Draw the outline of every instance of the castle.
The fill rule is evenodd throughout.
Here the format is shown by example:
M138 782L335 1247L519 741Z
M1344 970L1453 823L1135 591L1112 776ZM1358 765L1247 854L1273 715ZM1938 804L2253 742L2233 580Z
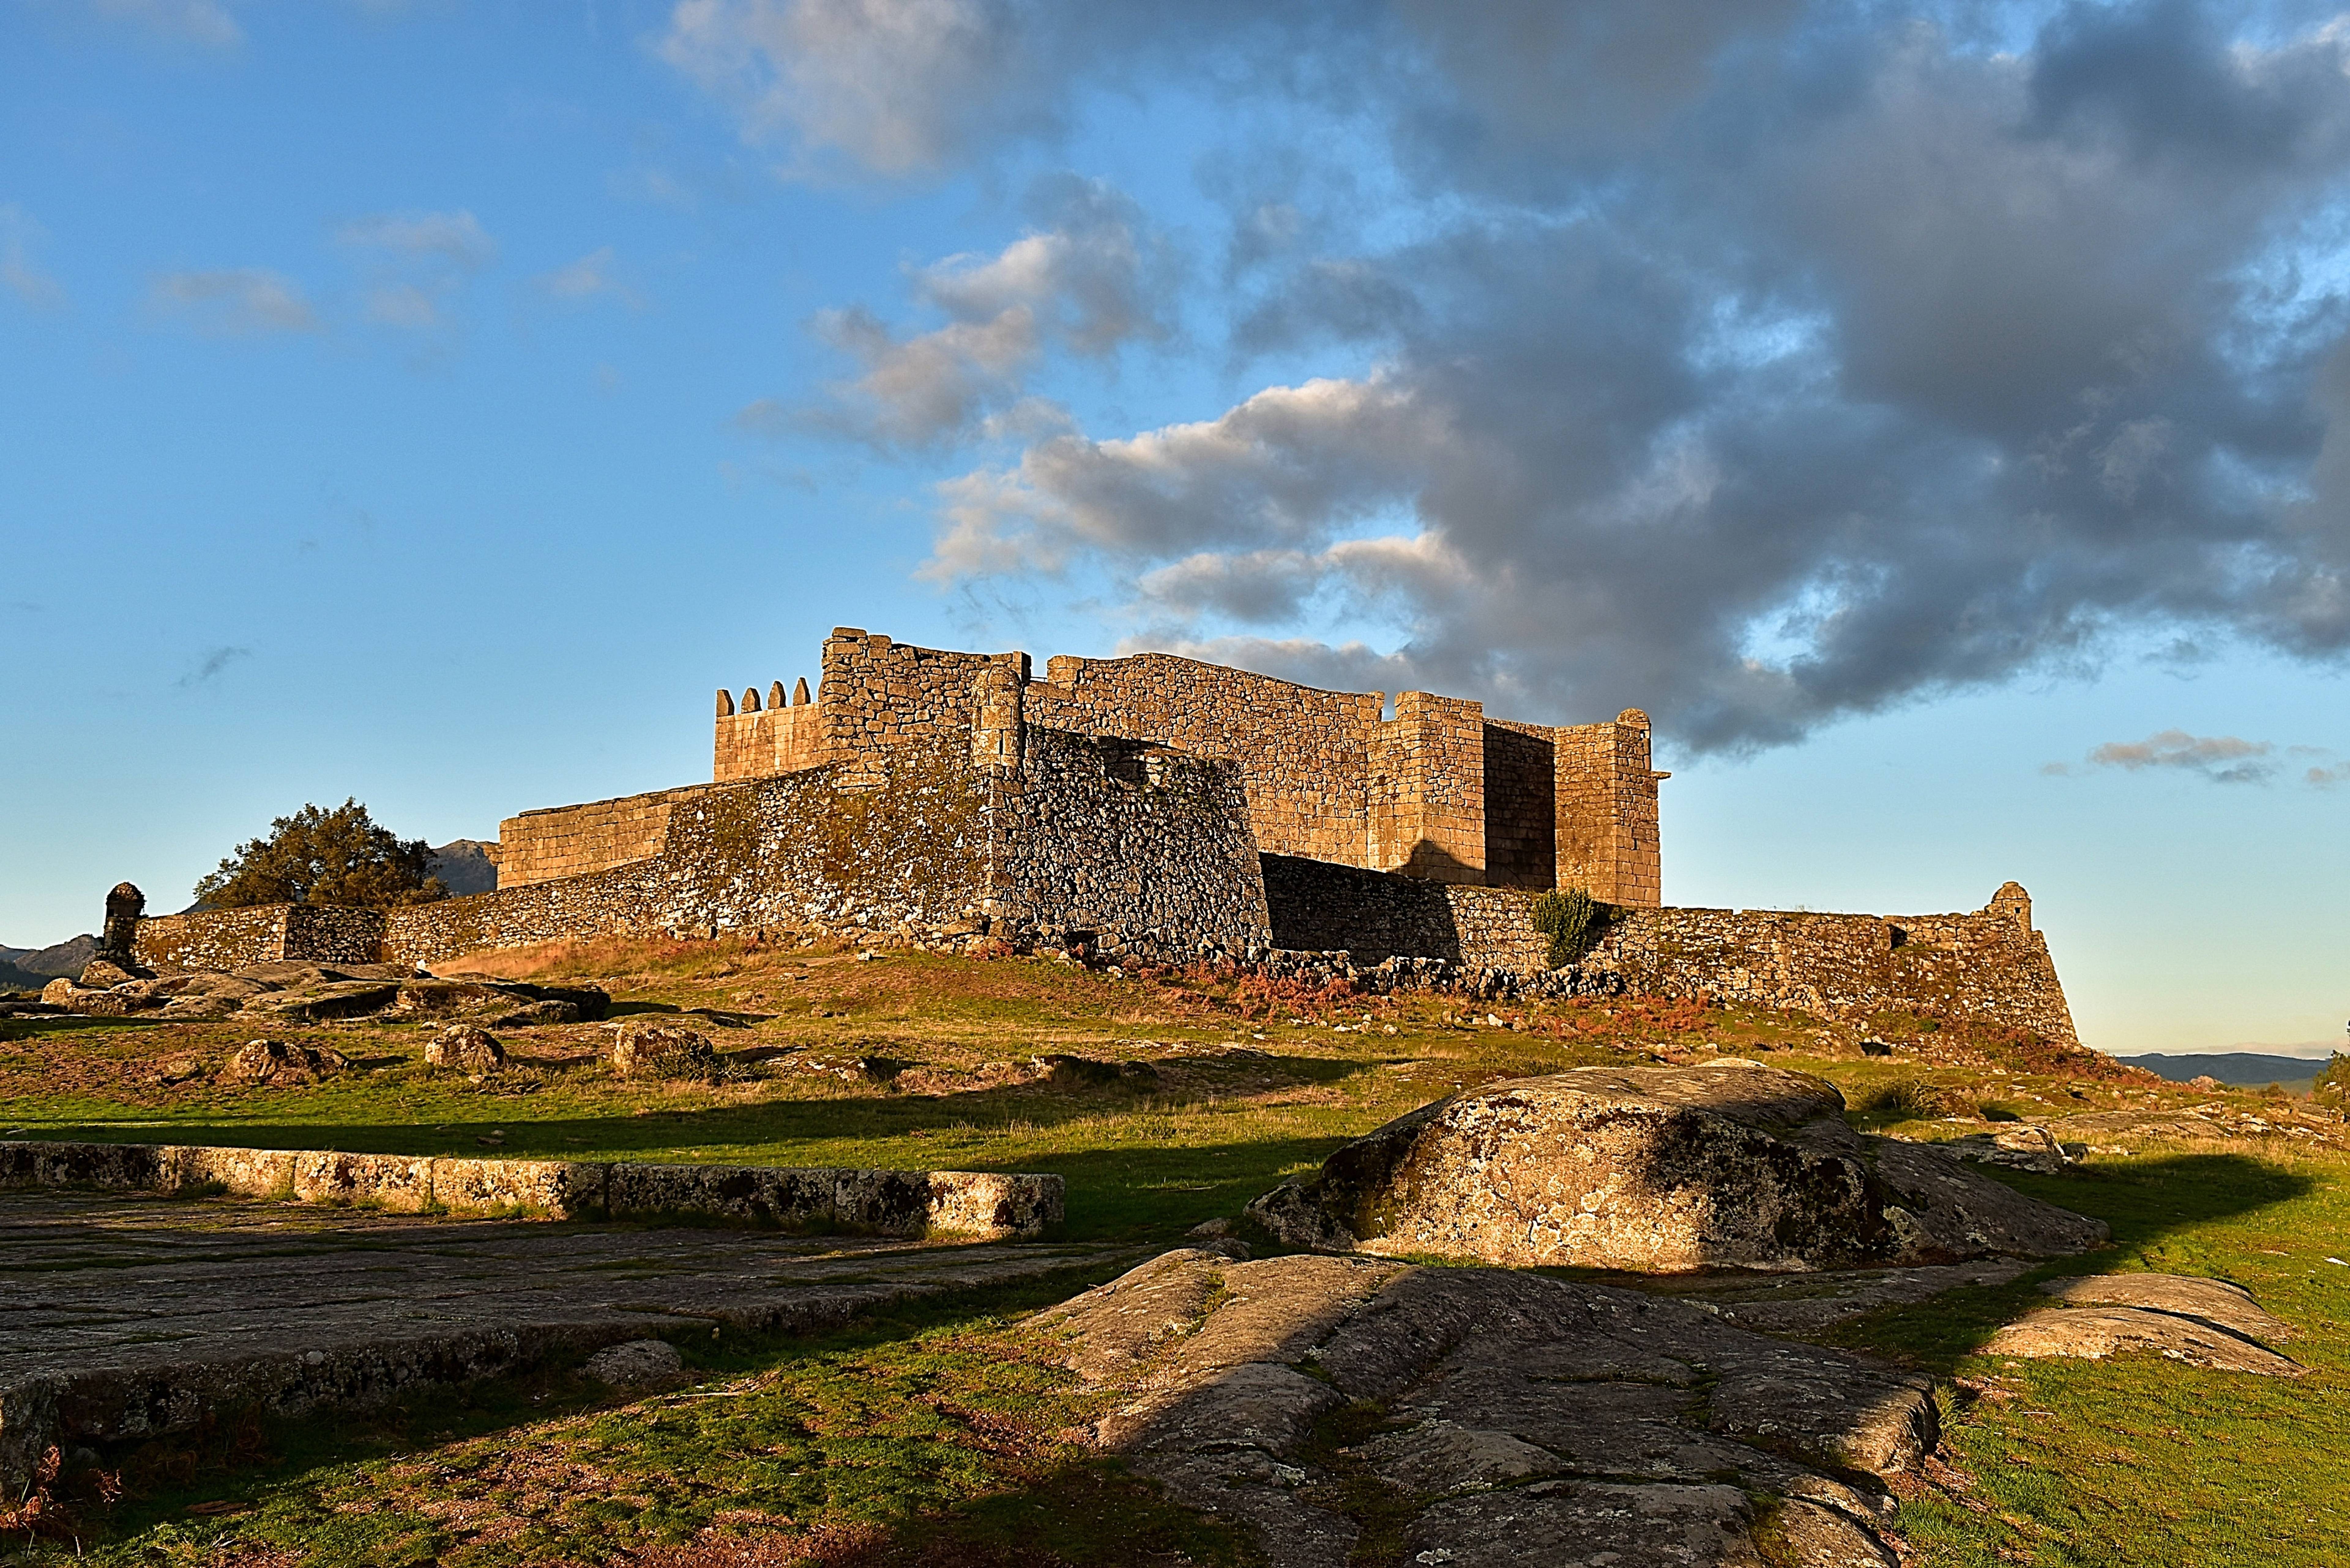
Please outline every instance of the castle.
M295 905L142 920L138 953L157 965L217 969L275 956L431 963L478 950L616 932L819 931L936 946L1001 943L1115 961L1219 961L1346 973L1362 984L1447 983L1497 992L1696 994L1849 1017L1889 1011L1976 1019L2072 1041L2070 1014L2022 889L2010 882L1982 911L1908 918L1666 908L1662 903L1657 785L1646 714L1555 727L1487 717L1480 701L1421 693L1336 692L1170 655L1052 659L1039 681L1026 655L931 650L845 627L825 640L817 682L718 692L711 783L523 814L500 824L497 890L387 913ZM1532 894L1580 888L1611 910L1597 947L1555 970Z

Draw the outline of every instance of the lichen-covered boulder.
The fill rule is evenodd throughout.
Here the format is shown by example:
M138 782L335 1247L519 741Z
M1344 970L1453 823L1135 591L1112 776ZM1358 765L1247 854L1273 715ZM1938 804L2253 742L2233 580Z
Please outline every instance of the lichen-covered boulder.
M496 1073L504 1067L508 1059L503 1046L490 1033L473 1024L459 1023L442 1030L425 1047L425 1062L428 1067L480 1075Z
M626 1021L615 1033L608 1058L615 1073L625 1078L705 1078L713 1075L717 1066L715 1050L705 1035L684 1024L655 1018L636 1018Z
M224 1066L220 1077L230 1083L279 1086L306 1084L339 1074L349 1067L348 1058L332 1048L309 1046L268 1040L255 1040L239 1049Z
M1726 1060L1697 1067L1591 1068L1486 1085L1419 1109L1339 1149L1314 1179L1286 1184L1252 1204L1248 1213L1285 1242L1321 1251L1473 1258L1515 1265L1571 1265L1669 1272L1715 1267L1791 1269L1945 1259L1998 1251L2077 1251L2102 1239L2104 1227L2002 1189L1945 1156L1896 1162L1910 1178L1897 1186L1876 1170L1872 1149L1845 1123L1841 1095L1815 1076ZM2006 1224L2021 1205L2071 1221L2039 1227ZM1965 1199L1980 1194L1985 1220ZM1931 1192L1908 1193L1928 1177Z

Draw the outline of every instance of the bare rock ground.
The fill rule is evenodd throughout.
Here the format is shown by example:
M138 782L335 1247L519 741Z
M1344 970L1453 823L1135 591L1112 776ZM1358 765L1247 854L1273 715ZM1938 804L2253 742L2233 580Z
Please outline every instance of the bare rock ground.
M1238 1262L1217 1250L1171 1251L1032 1321L1066 1335L1066 1365L1118 1397L1094 1435L1186 1505L1243 1522L1275 1568L1339 1568L1376 1530L1400 1560L1462 1568L1531 1562L1652 1568L1802 1563L1808 1568L1890 1568L1898 1559L1886 1529L1893 1506L1881 1479L1918 1466L1938 1439L1930 1381L1843 1353L1748 1333L1698 1307L1638 1293L1494 1269L1427 1269L1383 1260L1304 1255Z
M2033 1311L2002 1328L1986 1345L1986 1354L2030 1357L2065 1356L2095 1359L2120 1353L2152 1353L2192 1365L2269 1376L2299 1376L2308 1369L2272 1347L2295 1334L2293 1327L2269 1314L2242 1288L2212 1279L2151 1273L2128 1273L2050 1281L2040 1287L2060 1304Z
M270 1415L374 1403L417 1384L458 1382L517 1369L548 1355L657 1337L709 1339L713 1331L800 1332L838 1325L882 1304L938 1292L997 1284L1117 1255L1098 1246L1031 1244L933 1245L874 1238L794 1237L768 1231L452 1221L357 1210L324 1211L281 1204L43 1191L0 1194L0 1486L15 1487L47 1443L134 1438L188 1428L215 1406L255 1404Z

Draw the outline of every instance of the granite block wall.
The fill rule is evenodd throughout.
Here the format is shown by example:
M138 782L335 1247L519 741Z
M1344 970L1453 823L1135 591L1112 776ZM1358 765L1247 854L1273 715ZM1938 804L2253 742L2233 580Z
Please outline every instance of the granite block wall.
M498 887L505 888L587 874L656 856L663 850L672 812L680 802L692 799L712 786L695 785L573 805L530 811L500 823Z
M713 757L713 780L725 783L797 771L821 763L827 757L821 716L803 679L788 701L780 681L773 682L764 701L755 688L745 689L739 707L730 693L720 691Z
M1419 692L1399 693L1387 719L1384 694L1328 691L1189 659L1155 653L1105 659L1054 658L1043 680L1031 680L1026 655L966 653L914 647L855 628L837 628L827 643L812 720L795 704L777 713L780 682L760 707L756 691L720 696L714 776L729 781L836 762L863 772L892 746L959 730L972 721L974 684L986 670L1010 671L1020 685L1030 722L1050 728L1156 743L1241 765L1252 830L1263 850L1469 886L1586 886L1608 901L1651 905L1659 899L1655 774L1648 770L1647 719L1631 710L1611 723L1563 730L1486 719L1481 702Z

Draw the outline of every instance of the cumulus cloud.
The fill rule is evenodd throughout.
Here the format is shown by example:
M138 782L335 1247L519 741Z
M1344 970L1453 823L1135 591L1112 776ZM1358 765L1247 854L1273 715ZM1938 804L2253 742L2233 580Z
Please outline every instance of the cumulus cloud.
M56 308L67 302L63 287L36 265L32 253L47 236L47 231L15 203L0 203L0 283L26 304L39 308Z
M151 284L150 300L159 307L205 330L236 337L317 331L320 324L315 311L292 281L266 268L243 268L218 271L180 272L161 275Z
M1164 646L1245 647L1295 672L1315 663L1315 617L1388 628L1393 680L1484 694L1532 717L1572 718L1641 705L1689 745L1734 749L1785 742L1841 717L2034 671L2088 670L2124 640L2244 641L2334 664L2350 646L2350 284L2337 260L2350 226L2350 34L2241 5L1965 7L1750 2L1389 6L1339 38L1312 5L1178 42L1133 7L938 2L940 27L973 29L985 78L964 102L928 102L962 68L925 42L902 63L873 49L916 5L707 3L680 7L671 38L724 35L756 57L745 119L890 174L954 164L1063 120L1082 92L1138 78L1279 89L1276 108L1235 109L1234 146L1291 116L1284 150L1209 182L1234 226L1222 286L1234 364L1343 358L1346 374L1283 377L1203 417L1137 431L1054 430L942 486L932 579L1097 577ZM935 342L849 312L825 320L861 366L871 434L908 443L1012 405L1043 362L1085 345L1029 286L1043 250L955 264L916 291L950 318ZM1378 198L1348 202L1331 166L1377 161Z
M1041 223L994 254L957 254L914 272L910 280L916 300L950 318L940 327L900 337L867 307L854 306L820 313L810 325L819 338L858 363L860 374L829 387L829 401L796 421L775 420L775 407L765 400L745 410L741 421L753 429L803 422L886 448L927 446L974 435L1018 437L1060 431L1067 422L1055 407L1024 394L1025 375L1051 348L1085 357L1106 358L1131 341L1167 341L1175 332L1172 306L1181 258L1129 199L1100 182L1061 177L1039 182L1028 204Z

